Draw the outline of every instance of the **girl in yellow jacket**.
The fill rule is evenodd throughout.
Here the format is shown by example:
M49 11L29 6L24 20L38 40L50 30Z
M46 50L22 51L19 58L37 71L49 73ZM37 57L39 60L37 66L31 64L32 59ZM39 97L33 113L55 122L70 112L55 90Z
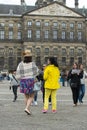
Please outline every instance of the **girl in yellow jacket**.
M57 89L61 88L60 87L59 80L60 76L60 72L58 66L58 65L54 57L50 57L48 60L48 65L44 71L44 73L43 77L45 81L45 86L44 84L45 90L45 96L44 109L42 111L43 113L47 113L48 107L48 100L50 95L51 95L52 105L52 112L55 113L56 113L56 111L57 107L56 109L57 103L56 104L57 100L56 102Z

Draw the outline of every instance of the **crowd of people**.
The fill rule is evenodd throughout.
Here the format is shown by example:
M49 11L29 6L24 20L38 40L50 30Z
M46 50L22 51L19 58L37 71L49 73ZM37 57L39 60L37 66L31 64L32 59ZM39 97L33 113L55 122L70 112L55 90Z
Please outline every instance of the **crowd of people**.
M38 91L34 91L34 89L35 83L41 81L41 90L43 94L42 95L43 103L43 107L42 111L43 113L47 113L49 109L49 105L50 103L52 107L52 113L56 113L57 111L57 98L56 100L57 91L60 87L60 79L62 79L62 86L65 86L65 82L66 80L69 84L71 89L72 94L73 106L77 106L78 105L78 101L81 105L83 102L83 98L85 94L85 78L87 75L86 71L84 69L82 64L80 64L74 63L72 67L67 74L65 70L61 71L60 70L57 62L55 58L53 57L49 57L46 64L43 64L42 68L40 70L33 60L32 59L32 54L30 50L25 50L23 53L23 60L18 64L17 69L9 74L10 80L10 84L11 84L14 96L13 102L15 102L17 99L17 93L18 85L20 88L20 92L24 94L25 100L25 107L24 111L29 115L31 115L31 105L38 105L37 103ZM36 78L37 76L37 80Z

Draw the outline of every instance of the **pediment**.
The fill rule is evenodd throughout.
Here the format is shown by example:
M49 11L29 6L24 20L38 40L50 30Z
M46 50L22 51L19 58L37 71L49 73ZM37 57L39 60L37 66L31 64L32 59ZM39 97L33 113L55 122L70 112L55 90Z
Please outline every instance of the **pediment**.
M32 11L27 14L32 15L45 15L52 16L50 15L55 16L66 16L77 17L81 17L83 16L79 14L73 10L59 3L55 2L55 3L50 4L46 6L40 8Z

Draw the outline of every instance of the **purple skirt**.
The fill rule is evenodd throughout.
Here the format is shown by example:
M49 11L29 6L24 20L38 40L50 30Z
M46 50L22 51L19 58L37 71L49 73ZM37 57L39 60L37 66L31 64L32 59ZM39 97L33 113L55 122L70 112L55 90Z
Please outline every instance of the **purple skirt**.
M26 94L30 94L34 92L33 90L34 86L34 78L30 78L26 79L21 79L20 82L20 92Z

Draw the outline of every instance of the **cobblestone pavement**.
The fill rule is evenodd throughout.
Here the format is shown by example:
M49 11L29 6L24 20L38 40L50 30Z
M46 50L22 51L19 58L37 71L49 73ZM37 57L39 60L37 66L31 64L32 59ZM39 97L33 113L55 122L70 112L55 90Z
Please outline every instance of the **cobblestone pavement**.
M9 82L7 81L2 81L4 82L0 82L0 130L87 130L87 91L84 98L84 102L81 106L79 103L77 107L73 107L71 91L69 87L62 87L58 90L57 97L57 106L58 110L56 114L53 114L51 111L51 105L49 106L49 110L47 114L43 114L41 110L42 110L43 106L42 99L42 94L40 91L38 94L38 106L31 106L32 115L31 116L27 115L26 114L24 111L25 106L24 101L24 97L23 95L19 93L19 89L18 92L18 100L14 103L13 101L12 103L13 97L12 90L9 90Z

